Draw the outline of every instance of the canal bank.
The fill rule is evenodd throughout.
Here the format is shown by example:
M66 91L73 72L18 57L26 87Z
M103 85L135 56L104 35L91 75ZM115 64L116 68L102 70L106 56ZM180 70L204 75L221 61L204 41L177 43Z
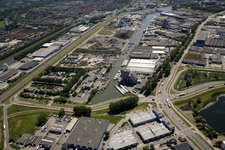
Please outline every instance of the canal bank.
M145 19L142 23L138 31L136 31L134 35L129 42L130 43L134 43L128 50L128 46L123 50L127 52L127 54L125 53L119 57L115 65L115 68L112 68L112 69L107 77L111 79L111 81L107 88L106 89L103 94L100 93L95 95L95 96L91 101L92 104L105 101L116 98L121 97L122 97L122 94L113 86L116 84L118 84L118 82L113 80L114 77L118 71L119 70L121 70L121 65L125 59L129 59L129 55L131 50L136 46L138 45L141 39L143 34L143 30L144 30L148 27L151 20L153 16L158 16L161 14L159 13L155 13L153 14L147 15ZM136 13L140 12L153 11L156 9L145 9L147 10L131 12L121 13L121 15L128 14ZM158 10L161 10L165 12L168 12L172 10L172 7L166 7L162 8L158 8Z
M199 115L206 119L207 124L211 126L215 131L222 134L223 133L225 133L224 123L225 123L225 105L225 95L221 95L217 97L217 101L209 104L203 109L199 112Z

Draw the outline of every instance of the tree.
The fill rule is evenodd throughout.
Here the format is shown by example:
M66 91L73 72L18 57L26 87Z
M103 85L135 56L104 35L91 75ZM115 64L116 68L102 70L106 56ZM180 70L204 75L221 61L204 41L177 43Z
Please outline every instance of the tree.
M41 112L38 117L38 121L37 124L39 127L42 123L46 122L48 116L47 112Z
M199 105L201 102L202 97L198 96L196 101Z
M73 109L75 116L81 117L79 116L85 116L89 117L91 113L92 109L90 107L80 106L75 106Z
M110 132L109 131L105 131L105 133L104 133L107 138L110 136Z
M65 115L65 112L63 108L61 108L58 114L59 116L60 117Z
M150 145L151 150L152 149L154 149L154 144L152 142Z
M147 145L143 147L143 150L149 150L149 145L148 147Z

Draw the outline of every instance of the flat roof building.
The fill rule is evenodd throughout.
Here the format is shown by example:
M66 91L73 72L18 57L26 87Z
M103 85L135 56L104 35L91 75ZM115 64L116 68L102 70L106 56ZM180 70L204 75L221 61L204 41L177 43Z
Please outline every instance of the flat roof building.
M157 119L157 116L151 111L153 110L144 110L140 111L135 111L133 114L129 119L129 120L132 125L132 126L136 126L149 122L153 121Z
M49 137L45 137L42 139L41 140L39 144L40 145L44 148L49 148L49 149L53 146L56 141L56 139L54 138Z
M65 130L67 131L65 132L71 132L73 128L78 120L77 118L73 118L67 126Z
M79 119L76 125L72 131L66 142L67 143L68 143L70 148L74 148L89 149L98 150L100 143L108 126L109 122L108 120L99 119L86 117L83 117Z
M16 69L10 69L6 71L5 71L0 74L0 83L5 82L5 81L13 76L18 73L18 70Z
M132 72L149 72L149 73L154 71L157 61L158 60L154 60L140 59L131 59L127 67L127 69L128 69Z
M136 146L138 143L138 142L134 135L133 136L133 131L131 130L127 130L119 133L113 134L110 140L109 147L113 149L113 150L126 149Z
M26 144L27 145L29 145L34 146L38 144L42 138L42 136L37 136L35 135L31 137Z
M203 32L200 32L200 34L198 36L195 44L198 46L204 46L207 39L207 34L209 33L205 32L201 31Z
M34 58L38 57L45 58L52 54L60 49L60 47L58 46L50 46L47 48L40 49L40 50L37 54L33 55L33 59Z
M37 63L39 62L33 61L26 63L19 67L20 70L27 70L31 69L39 64Z
M172 132L168 129L165 127L163 123L159 123L145 128L143 128L138 131L138 135L139 134L141 138L144 143L149 142L156 139L164 137L171 134Z
M29 139L31 136L32 135L27 134L23 134L17 141L16 143L20 145L22 145L26 144L26 143Z
M65 125L59 124L54 124L49 131L56 134L61 134L65 128Z

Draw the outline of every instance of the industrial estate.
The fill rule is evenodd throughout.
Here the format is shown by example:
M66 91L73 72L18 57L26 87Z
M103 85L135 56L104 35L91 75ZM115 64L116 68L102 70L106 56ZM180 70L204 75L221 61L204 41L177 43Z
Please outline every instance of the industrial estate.
M74 1L70 0L2 0L0 8L0 103L0 150L23 149L27 150L36 149L65 150L69 149L84 150L120 150L124 149L143 150L155 149L164 150L200 150L225 149L224 109L225 79L225 12L224 1L205 1L175 0L171 1L143 0Z

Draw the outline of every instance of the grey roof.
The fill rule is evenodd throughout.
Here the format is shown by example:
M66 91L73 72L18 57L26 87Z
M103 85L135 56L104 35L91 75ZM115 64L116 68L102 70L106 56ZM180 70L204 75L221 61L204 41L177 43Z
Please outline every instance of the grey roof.
M54 138L48 137L44 137L39 144L41 145L45 145L43 146L47 147L45 146L50 147L55 143L56 139Z
M31 136L32 135L27 134L23 134L17 141L17 143L21 144L25 144L29 139Z
M153 110L144 110L142 111L137 111L134 113L133 114L129 119L131 123L135 126L139 124L142 124L147 122L152 121L158 118L156 116L152 111Z
M108 120L99 119L86 117L83 117L79 119L76 125L72 131L66 142L66 143L70 144L74 144L75 147L76 145L85 146L86 148L90 147L99 149L98 148L99 144L105 131L108 126L109 122Z
M85 86L87 88L91 88L94 83L95 82L92 82L88 81Z
M143 140L147 140L159 137L164 135L169 134L172 132L170 131L165 127L163 123L158 123L160 124L156 124L145 128L143 128L138 131Z
M225 40L224 39L216 38L209 38L211 39L207 39L205 43L205 46L216 47L225 47Z
M197 38L197 40L201 40L205 41L207 38L207 33L205 32L200 32L200 33Z
M95 75L94 75L90 77L88 81L92 82L96 80L97 76Z
M225 28L219 28L215 31L220 32L225 32Z
M23 69L21 70L26 69L30 67L33 67L39 64L37 63L39 62L33 61L26 63L19 67L19 69Z
M0 74L0 81L4 82L5 81L9 78L16 74L17 72L18 74L18 70L14 69L10 69Z
M41 141L42 136L38 136L34 135L35 136L32 136L28 142L29 144L36 145L38 142L39 144L40 139Z
M189 142L186 142L175 146L170 149L172 150L192 150L191 146L187 143Z
M189 50L190 51L198 52L203 53L214 54L218 54L219 53L221 55L225 55L225 49L223 48L217 48L213 47L215 48L211 47L205 47L191 46Z
M50 131L55 132L62 132L64 130L65 126L66 125L59 124L55 124L51 127Z
M137 140L133 134L133 131L131 130L128 130L118 133L112 135L109 146L115 150L116 150L120 149L125 148L138 143Z
M46 57L54 51L58 49L60 47L58 46L49 46L48 48L44 48L39 51L38 53L33 56L34 57Z

